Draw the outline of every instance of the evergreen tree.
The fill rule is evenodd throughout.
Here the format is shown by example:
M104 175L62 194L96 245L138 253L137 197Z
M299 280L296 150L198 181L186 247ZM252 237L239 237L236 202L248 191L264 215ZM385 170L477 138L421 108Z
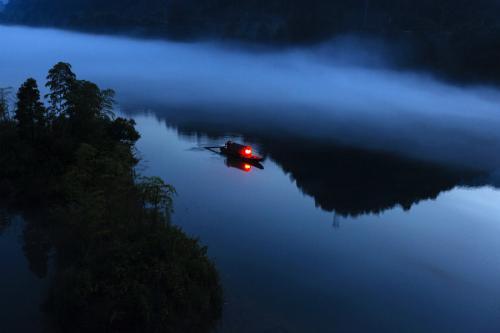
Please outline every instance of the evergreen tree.
M69 95L76 80L76 75L72 72L71 65L63 62L59 62L48 72L46 87L51 91L44 97L49 99L49 108L50 116L54 117L62 115L66 112L68 107L67 100Z
M15 114L16 121L17 119L19 132L21 138L31 140L33 143L47 124L47 111L40 100L40 93L35 79L29 78L19 89L17 95L17 99Z

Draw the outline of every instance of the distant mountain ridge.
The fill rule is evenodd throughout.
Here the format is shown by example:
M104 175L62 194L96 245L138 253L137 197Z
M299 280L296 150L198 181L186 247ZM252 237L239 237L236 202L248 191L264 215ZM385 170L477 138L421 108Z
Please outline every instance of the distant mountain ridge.
M356 33L388 40L410 47L412 56L405 60L406 65L429 67L444 72L475 79L489 79L497 81L500 77L500 22L497 18L500 11L500 1L494 0L349 0L146 0L142 1L128 0L11 0L1 18L5 22L72 28L109 32L135 32L180 39L197 39L202 38L233 39L270 44L307 44L321 42L342 34Z

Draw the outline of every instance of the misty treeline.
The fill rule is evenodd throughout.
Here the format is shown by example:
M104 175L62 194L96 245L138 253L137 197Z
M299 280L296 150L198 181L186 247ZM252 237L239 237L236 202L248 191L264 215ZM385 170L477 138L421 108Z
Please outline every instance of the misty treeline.
M46 261L29 264L39 277L47 274L48 266L52 266L50 293L44 307L55 323L67 332L200 332L209 331L220 316L222 304L222 291L215 267L207 256L205 248L170 223L174 188L155 177L144 177L135 172L138 161L135 145L140 136L133 120L117 117L113 113L113 90L101 90L95 83L78 79L68 63L58 63L48 73L46 86L48 94L42 97L36 80L30 78L23 83L15 95L11 88L0 89L0 199L22 211L36 211L40 222L30 228L38 232L27 232L29 247L38 251L24 251ZM40 237L44 246L33 246ZM53 253L53 264L48 263L49 253Z
M119 29L162 35L173 38L229 38L268 43L312 43L327 40L341 34L356 33L388 40L409 49L402 65L431 67L446 73L478 78L499 79L500 67L497 60L500 56L500 20L496 19L500 8L500 1L494 0L289 0L102 0L11 0L3 16L3 20L40 25L50 25L108 31Z

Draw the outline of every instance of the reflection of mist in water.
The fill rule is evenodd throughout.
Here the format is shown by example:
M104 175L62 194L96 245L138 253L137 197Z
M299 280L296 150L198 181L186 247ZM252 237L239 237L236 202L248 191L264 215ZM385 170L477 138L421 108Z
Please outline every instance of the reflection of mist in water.
M0 36L7 47L0 55L0 69L1 85L18 85L27 75L42 80L49 66L60 60L71 62L80 76L116 89L123 109L144 108L159 113L165 110L183 110L184 115L175 115L194 122L220 124L230 124L236 130L243 128L248 131L268 131L276 134L291 133L298 137L317 138L338 141L359 146L399 152L411 156L486 168L497 168L500 164L500 114L500 95L497 90L482 88L460 88L439 82L431 77L360 65L364 61L371 64L380 62L376 54L384 54L371 43L366 44L352 43L345 39L328 47L324 46L305 50L251 51L205 43L188 44L159 41L141 41L121 38L87 35L50 30L4 27L0 27ZM349 54L356 64L349 64Z

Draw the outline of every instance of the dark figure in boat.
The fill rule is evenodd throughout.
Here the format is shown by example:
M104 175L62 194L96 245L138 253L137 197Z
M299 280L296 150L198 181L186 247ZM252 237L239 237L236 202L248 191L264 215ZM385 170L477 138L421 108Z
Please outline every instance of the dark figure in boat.
M254 154L252 148L253 147L243 145L229 141L224 146L220 148L222 154L238 158L249 161L258 162L262 161L263 159L262 157Z

